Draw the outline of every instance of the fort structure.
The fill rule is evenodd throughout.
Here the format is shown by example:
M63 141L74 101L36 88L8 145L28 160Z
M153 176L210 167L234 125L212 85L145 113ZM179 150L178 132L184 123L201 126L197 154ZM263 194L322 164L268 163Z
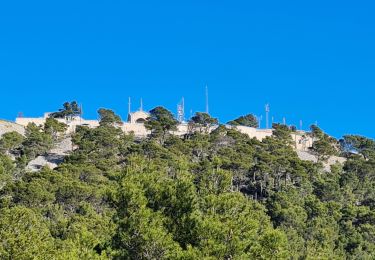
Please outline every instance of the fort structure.
M150 115L141 108L140 110L128 113L127 121L120 126L125 133L132 133L138 137L145 137L151 132L144 127L144 123ZM0 124L0 131L7 132L17 128L17 131L22 133L25 127L30 123L34 123L37 125L44 125L44 124L50 113L45 113L43 117L35 118L16 117L15 123L8 122L8 127L4 129L4 124ZM99 126L99 120L88 120L78 116L70 118L57 118L56 120L65 124L68 126L67 133L68 134L75 132L77 126L86 126L91 128L95 128ZM255 138L261 141L265 138L273 135L273 129L261 129L243 126L231 126L227 125L228 128L235 128L242 133L246 134L251 138ZM313 140L306 131L296 131L291 133L296 150L305 151L312 146ZM181 122L177 128L178 130L173 132L173 134L181 136L189 132L189 127L187 123ZM9 124L14 126L12 128Z

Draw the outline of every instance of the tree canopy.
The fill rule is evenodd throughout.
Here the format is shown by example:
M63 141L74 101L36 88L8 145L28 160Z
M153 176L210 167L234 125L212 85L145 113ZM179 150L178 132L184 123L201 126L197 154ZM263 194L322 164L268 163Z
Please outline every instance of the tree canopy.
M259 127L259 123L256 117L252 114L246 114L248 115L241 116L238 118L228 122L227 124L235 126L244 126L257 128Z
M171 112L161 107L152 110L146 124L151 133L148 137L140 139L125 133L117 127L120 117L110 110L99 110L100 127L79 126L71 137L75 148L55 170L45 167L35 172L28 171L25 166L29 160L49 150L56 142L53 135L64 127L49 119L44 126L28 125L25 136L14 133L4 134L0 139L0 258L7 259L375 259L375 150L373 140L355 136L345 136L341 152L338 142L318 128L313 129L314 142L327 142L332 149L347 156L344 164L334 164L329 171L320 162L302 161L291 144L291 131L286 125L274 124L274 135L260 141L249 137L233 128L217 125L217 121L206 114L199 113L191 122L199 131L189 136L178 137L169 133L176 129L177 123ZM318 143L313 152L320 156L328 156L324 146ZM212 131L204 130L215 125ZM348 151L356 151L353 157Z
M151 136L156 139L159 140L161 143L165 143L164 142L171 131L176 131L177 129L178 122L174 117L172 113L165 108L159 106L149 111L150 115L146 122L145 123L145 127L151 131Z
M210 116L209 114L201 112L197 112L189 121L189 125L193 132L194 131L198 131L201 133L208 133L211 129L213 126L218 125L218 121L217 119Z
M63 104L63 108L60 109L56 112L51 113L50 116L50 117L55 118L63 118L70 119L76 116L82 115L81 114L81 109L76 101L71 101L73 102L66 102Z

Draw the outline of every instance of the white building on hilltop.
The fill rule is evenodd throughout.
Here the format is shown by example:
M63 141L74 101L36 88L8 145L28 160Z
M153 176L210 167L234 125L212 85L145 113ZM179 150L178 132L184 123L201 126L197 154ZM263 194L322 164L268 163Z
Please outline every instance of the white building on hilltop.
M128 117L127 122L130 123L134 124L137 123L143 124L147 119L149 116L150 115L146 112L142 110L141 110L134 112L130 112L128 115Z
M119 127L126 133L132 133L138 137L145 137L151 132L144 127L144 123L150 115L147 112L143 111L141 106L140 110L133 112L129 112L127 122L125 122ZM72 133L75 131L77 126L86 126L91 128L95 128L99 126L99 120L86 120L79 116L68 119L64 118L57 118L58 121L68 125L67 133ZM294 144L295 150L305 151L312 146L313 140L305 131L297 131L291 133ZM251 138L255 138L261 141L262 140L267 137L272 136L274 130L270 129L259 129L251 127L239 126L235 127L239 131L247 135ZM37 118L30 118L16 117L16 124L26 127L30 123L34 123L37 125L44 125L50 113L45 113L43 117ZM182 123L177 126L178 130L173 132L173 134L180 136L188 133L189 129L187 123ZM232 126L228 126L226 127L233 128Z

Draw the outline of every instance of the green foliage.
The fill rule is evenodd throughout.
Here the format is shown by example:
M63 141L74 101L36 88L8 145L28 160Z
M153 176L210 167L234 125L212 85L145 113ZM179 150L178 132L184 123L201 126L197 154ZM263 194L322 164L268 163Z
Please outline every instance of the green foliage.
M12 175L14 171L15 168L13 162L9 157L5 155L0 153L0 191L2 190L4 186L12 180Z
M314 125L312 125L311 128L311 133L313 138L315 139L311 148L312 152L316 154L318 158L318 161L323 161L327 160L330 156L335 155L338 153L338 145L337 141L333 138L324 133L321 129Z
M273 136L277 139L283 141L284 144L287 145L289 144L290 145L292 144L292 140L291 133L292 131L288 126L281 124L274 123L272 127L274 129L273 132Z
M151 131L151 137L157 140L162 144L164 143L170 131L176 131L178 122L174 117L172 113L163 107L160 107L160 106L153 109L149 112L150 116L145 123L145 127Z
M79 116L81 113L81 109L76 101L71 101L73 102L66 102L63 104L63 108L59 109L59 111L55 112L50 114L50 117L54 118L58 118L71 119L76 116Z
M375 147L375 141L371 139L362 136L352 135L347 135L341 140L340 141L341 145L344 152L351 153L357 153L361 154L365 159L371 158L369 157L375 158L375 153L374 155Z
M44 132L47 134L51 135L52 137L55 141L58 139L59 135L64 134L67 129L68 126L65 124L60 122L54 118L48 117L50 118L47 118L45 123L44 126Z
M25 135L26 137L23 143L22 142L23 148L24 154L25 154L27 158L32 159L36 157L45 153L51 149L53 145L53 139L51 135L44 132L42 127L37 125L33 123L29 123L27 127L26 126Z
M30 209L23 207L15 207L10 209L2 209L0 212L0 255L2 259L24 259L45 258L52 255L53 249L52 238L46 223L42 219L41 217Z
M12 133L4 135L0 140L0 259L10 259L375 259L375 164L373 140L355 136L346 136L341 143L346 150L347 160L344 165L333 165L330 172L323 171L322 164L300 160L293 148L290 127L274 124L273 136L266 138L261 142L237 131L221 125L207 114L197 113L190 123L193 131L182 138L171 134L176 128L177 123L172 114L164 108L159 107L152 110L146 124L151 133L148 138L138 139L123 133L119 126L120 118L110 110L98 110L101 121L98 128L78 127L72 137L75 148L55 170L44 168L37 172L25 171L25 163L37 155L47 152L66 127L54 119L48 119L44 127L31 124L27 127L25 137ZM337 142L315 126L312 132L315 141L314 152L322 159L337 152Z
M111 125L113 126L122 124L122 122L120 116L116 115L112 110L102 108L98 110L99 118L99 122L101 126L107 126Z
M213 126L218 125L218 121L216 118L212 118L209 114L201 112L197 112L189 121L189 125L193 132L194 131L198 131L201 133L208 133Z
M24 139L24 137L20 134L17 132L13 132L15 131L11 132L8 132L4 134L0 137L0 151L4 153L5 152L9 152L13 151L18 148L20 148L21 145Z
M249 115L241 116L234 120L228 122L227 124L235 126L244 126L257 128L259 127L259 123L256 117L252 114L247 114Z

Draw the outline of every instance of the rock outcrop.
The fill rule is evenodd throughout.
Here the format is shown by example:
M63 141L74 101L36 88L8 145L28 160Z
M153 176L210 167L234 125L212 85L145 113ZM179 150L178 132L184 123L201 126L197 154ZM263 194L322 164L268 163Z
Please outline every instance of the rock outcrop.
M0 136L1 136L6 133L9 132L15 131L23 135L24 135L25 131L25 130L24 126L20 125L16 123L4 120L0 120Z

